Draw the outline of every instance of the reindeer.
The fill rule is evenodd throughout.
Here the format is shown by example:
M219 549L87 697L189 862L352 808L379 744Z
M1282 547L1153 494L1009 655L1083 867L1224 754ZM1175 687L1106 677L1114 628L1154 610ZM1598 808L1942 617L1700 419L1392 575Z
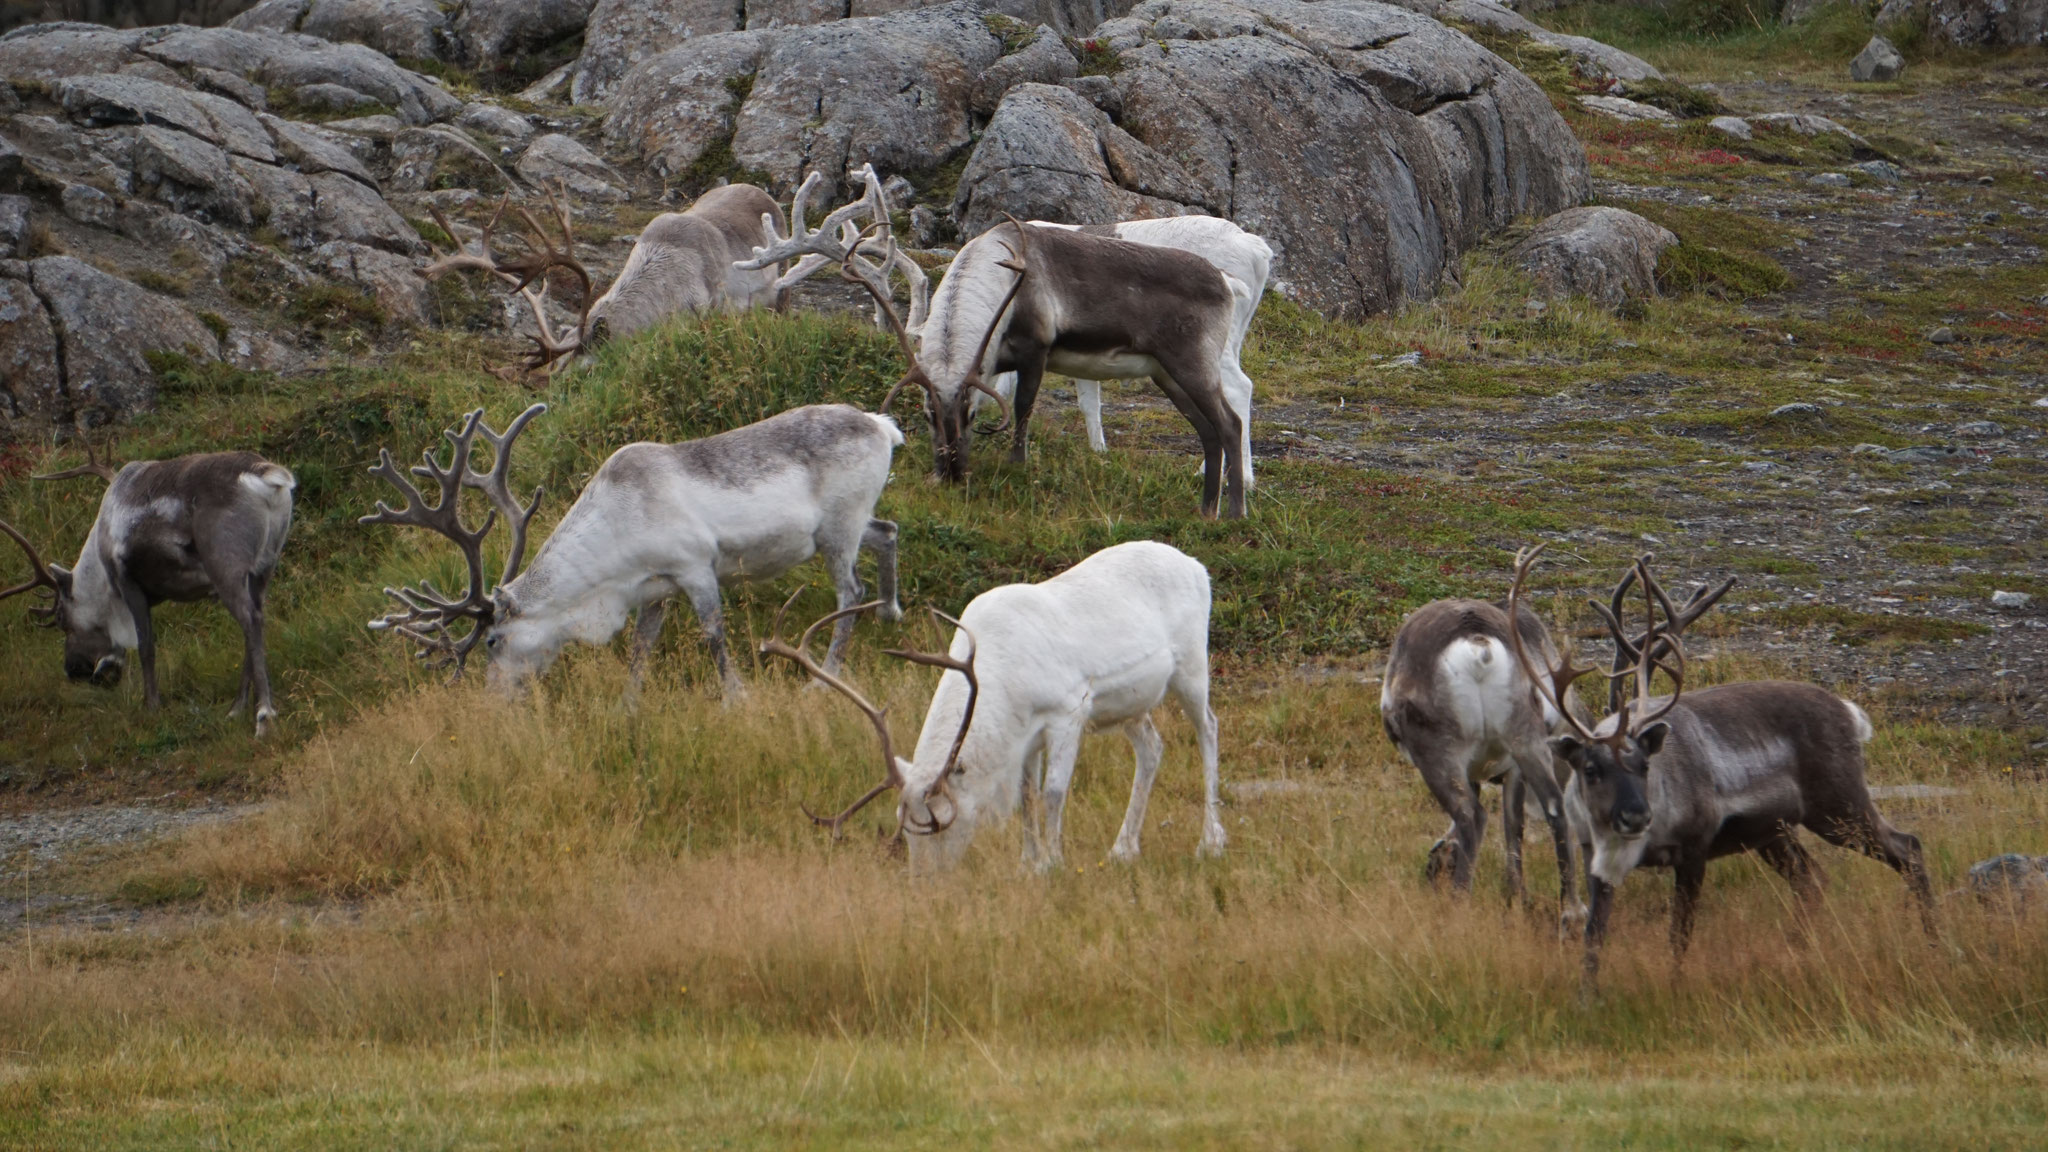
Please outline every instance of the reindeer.
M1870 800L1861 745L1873 736L1869 718L1854 704L1810 684L1775 681L1742 682L1684 693L1685 657L1679 635L1708 593L1698 590L1684 612L1674 607L1652 575L1647 554L1632 567L1645 599L1646 629L1632 638L1623 627L1618 607L1629 583L1625 579L1611 609L1596 602L1617 647L1610 679L1610 714L1593 727L1559 705L1574 679L1594 669L1565 666L1541 675L1515 633L1509 633L1517 664L1571 731L1551 738L1551 745L1574 769L1565 797L1568 815L1586 847L1590 910L1585 929L1584 974L1592 987L1616 889L1629 871L1640 866L1672 867L1677 875L1669 936L1675 957L1683 957L1709 859L1753 850L1790 882L1805 904L1818 898L1820 880L1794 829L1803 826L1835 845L1855 848L1899 871L1920 903L1925 929L1934 933L1932 896L1918 839L1887 824ZM1519 554L1507 604L1513 613L1541 545ZM1673 683L1670 695L1652 696L1653 676L1661 670Z
M276 714L267 671L264 632L264 599L290 527L295 479L289 470L246 450L197 454L167 460L131 462L117 470L93 456L88 445L88 464L35 479L56 480L91 475L109 483L75 567L46 564L21 532L1 521L0 528L24 550L31 566L30 580L0 592L0 599L35 590L50 602L30 610L40 624L63 631L66 676L109 688L119 683L130 648L141 665L146 708L161 708L151 608L160 602L218 599L243 629L245 656L238 695L229 715L239 715L255 695L255 735L263 738Z
M1232 518L1245 515L1244 421L1232 407L1221 359L1234 347L1235 318L1252 296L1250 287L1191 252L1125 241L1059 226L1030 226L1012 220L973 239L957 255L921 322L903 323L886 291L864 278L885 320L896 330L912 366L882 405L907 383L922 387L934 441L936 476L956 481L965 479L970 392L981 392L1002 405L1005 401L986 381L990 373L1017 372L1015 403L1004 425L1013 428L1011 461L1024 460L1030 412L1047 368L1084 380L1151 377L1194 427L1204 446L1203 515L1214 518L1224 502ZM852 279L848 256L878 251L897 256L884 215L865 232L851 222L860 212L885 213L871 165L854 174L870 187L869 195L837 210L816 230L805 229L804 199L823 177L808 178L790 212L791 236L757 249L741 269L755 269L795 258L797 264L777 281L778 291L832 262Z
M862 598L854 561L861 547L878 553L885 618L896 619L896 524L872 516L902 434L891 419L843 405L807 405L729 432L678 444L631 443L609 456L536 554L530 568L522 568L528 528L544 494L538 489L524 506L513 497L507 480L513 442L547 406L535 403L498 434L485 425L481 408L444 434L453 448L445 465L430 450L411 471L439 487L431 506L384 449L371 473L390 483L406 500L401 510L381 502L359 522L423 527L453 540L467 561L467 590L457 598L426 584L386 589L399 608L369 625L413 640L423 661L460 672L479 641L487 647L490 683L508 691L545 671L568 642L605 643L637 612L629 696L638 689L648 651L659 635L668 596L685 595L699 619L728 697L744 691L726 650L719 591L726 582L772 580L815 554L823 556L844 608ZM480 544L500 517L510 525L511 543L497 585L486 588ZM482 490L494 509L474 530L461 521L459 499L462 488ZM852 628L849 616L835 634L826 667L836 668ZM469 463L479 436L492 452L491 469L480 472Z
M593 348L609 338L645 329L676 313L743 310L783 301L773 287L778 276L774 270L740 271L735 264L748 258L753 249L769 242L764 217L778 233L786 228L780 206L758 185L732 183L709 190L683 212L659 215L642 230L615 281L592 305L583 328L583 343Z
M1043 829L1027 829L1023 863L1047 871L1062 863L1062 812L1082 738L1090 731L1119 726L1135 750L1137 766L1129 804L1111 855L1124 862L1137 859L1148 798L1163 755L1163 743L1149 715L1171 694L1195 727L1205 776L1205 829L1197 852L1205 857L1222 853L1228 838L1219 819L1217 725L1208 700L1207 638L1211 591L1205 567L1174 548L1156 542L1132 542L1103 549L1046 582L1001 586L975 597L958 619L933 612L957 630L945 655L892 649L888 655L945 669L931 699L912 759L895 756L885 714L842 678L816 665L808 653L812 635L826 624L866 610L867 604L844 609L814 622L794 647L780 640L780 618L762 653L785 658L845 695L870 719L880 738L885 780L835 816L806 815L837 835L845 822L884 791L898 790L897 822L907 837L913 869L924 871L956 864L981 826L1013 814L1043 773Z
M559 242L526 207L516 209L527 230L528 250L509 259L500 259L490 249L493 234L509 206L509 197L502 198L473 245L442 252L418 274L431 282L455 271L480 271L521 295L534 315L536 347L525 360L526 369L552 371L555 365L612 337L640 331L675 313L752 308L770 301L783 302L774 271L743 272L734 264L778 233L782 219L780 207L759 186L740 184L711 189L683 212L662 214L644 228L616 279L602 295L594 294L594 281L586 265L576 258L572 219L566 202L552 193L546 194ZM547 313L548 276L553 268L563 268L580 283L581 310L574 325L560 329ZM440 229L453 241L458 233L437 206L428 207Z
M1265 240L1227 220L1203 214L1122 221L1114 224L1078 226L1031 220L1032 227L1067 228L1142 244L1179 249L1201 256L1222 272L1245 285L1249 292L1236 298L1231 343L1217 366L1224 377L1226 397L1242 426L1241 456L1247 492L1254 484L1250 420L1253 383L1240 364L1241 350L1269 276L1273 255ZM1092 451L1101 452L1108 450L1101 419L1101 385L1097 379L1075 378L1076 394ZM1014 393L1017 374L1004 371L992 380L994 391L1007 401Z

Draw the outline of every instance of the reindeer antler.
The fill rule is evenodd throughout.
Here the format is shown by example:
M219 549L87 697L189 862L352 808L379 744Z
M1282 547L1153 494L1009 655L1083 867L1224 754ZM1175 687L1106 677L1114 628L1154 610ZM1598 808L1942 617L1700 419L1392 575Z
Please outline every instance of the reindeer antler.
M423 463L410 468L411 475L435 481L438 499L431 505L398 467L388 449L380 449L379 464L369 472L393 485L405 499L405 508L395 510L380 499L372 513L359 518L361 525L389 524L427 528L448 538L462 551L468 572L468 588L460 598L448 597L423 578L418 585L383 589L401 608L369 623L371 630L392 631L417 643L419 657L434 669L454 664L459 679L471 651L495 620L496 604L485 584L480 545L502 514L511 525L512 540L500 584L516 579L524 553L528 527L544 493L537 488L531 503L521 508L509 493L507 478L512 443L532 418L547 410L546 404L533 404L499 435L483 423L483 409L470 412L461 427L443 431L453 450L444 467L431 449L422 453ZM483 490L493 506L478 529L465 528L460 516L460 493L463 486ZM475 439L481 434L495 452L491 471L477 472L468 465ZM459 635L452 630L466 619L470 630Z
M846 808L831 817L822 817L800 804L803 813L819 826L828 827L837 840L846 821L884 792L902 787L903 782L887 723L887 709L877 707L845 680L824 670L809 655L809 644L816 633L826 625L879 606L882 601L874 601L826 614L807 628L794 647L781 640L782 622L787 611L804 589L799 587L778 610L771 628L771 637L760 645L761 654L781 657L796 664L816 680L842 693L868 717L878 736L885 770L884 779Z
M1586 742L1600 742L1601 738L1580 722L1569 705L1571 684L1581 677L1598 670L1592 666L1574 668L1568 648L1561 653L1559 665L1553 670L1539 671L1529 659L1521 639L1520 619L1521 595L1528 574L1537 559L1547 547L1547 542L1518 551L1513 578L1507 599L1508 634L1513 655L1532 688L1557 711L1567 724Z
M87 460L85 464L51 474L33 475L30 479L42 481L56 481L90 475L98 477L111 484L119 473L119 467L103 461L95 454L90 439L81 431L78 436L83 445ZM105 446L110 449L112 444L111 432Z
M1641 659L1647 634L1630 638L1621 622L1626 593L1638 581L1639 569L1646 571L1654 555L1646 552L1630 567L1614 590L1609 605L1588 601L1592 608L1602 617L1608 628L1616 650L1610 674L1609 712L1620 711L1625 696L1629 673ZM1719 601L1738 581L1730 577L1717 587L1702 584L1695 588L1682 609L1673 611L1668 601L1663 601L1668 623L1660 629L1662 634L1652 658L1659 659L1667 655L1671 641ZM1654 595L1663 596L1659 587Z
M1631 737L1638 735L1673 709L1683 692L1686 657L1677 633L1678 614L1650 571L1648 554L1637 559L1633 568L1645 591L1646 630L1638 649L1640 654L1636 662L1636 698L1629 707L1630 712L1647 709L1651 698L1653 676L1660 669L1673 681L1672 692L1661 708L1649 713L1623 717L1617 724L1617 731L1626 730ZM1655 615L1661 606L1668 622L1660 628ZM1672 663L1663 662L1667 654Z
M49 595L53 603L46 605L32 605L28 611L38 626L54 628L56 607L54 600L62 594L62 586L27 538L6 521L0 521L0 531L15 541L25 553L31 566L31 577L28 581L0 591L0 601L30 591L41 590Z
M556 361L581 349L590 310L595 301L594 282L586 266L575 257L572 217L564 199L542 188L563 241L559 248L532 213L523 206L516 210L528 228L529 250L508 260L500 260L489 249L492 234L510 202L506 194L481 229L475 250L461 246L454 227L437 205L429 204L429 211L438 226L459 246L455 252L445 254L436 249L437 259L417 273L427 280L436 280L452 271L481 270L520 294L528 303L536 323L535 350L527 355L526 369L552 371ZM547 273L557 266L574 272L582 286L581 312L574 328L558 333L546 313Z
M934 607L927 607L933 618L951 624L967 637L970 645L965 661L953 658L949 653L931 653L905 649L885 649L884 654L911 662L960 672L968 683L969 693L960 724L941 771L924 797L931 820L930 825L917 831L933 833L943 831L950 826L957 815L957 806L950 789L950 778L960 771L959 758L975 713L979 689L974 664L978 649L978 639L962 622ZM943 795L948 807L948 817L941 823L931 808L932 798Z

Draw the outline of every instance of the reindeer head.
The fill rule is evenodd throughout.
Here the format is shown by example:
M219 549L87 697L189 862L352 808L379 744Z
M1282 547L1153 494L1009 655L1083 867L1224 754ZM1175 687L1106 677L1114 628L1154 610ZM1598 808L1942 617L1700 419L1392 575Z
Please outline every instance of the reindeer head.
M529 524L544 495L540 487L523 508L512 495L507 481L512 444L532 419L547 410L546 404L533 404L499 434L483 423L483 409L470 412L462 426L444 431L453 449L445 467L430 449L410 473L437 483L438 502L429 506L416 486L398 469L388 449L380 449L380 463L369 471L394 486L407 500L403 510L394 510L382 501L358 523L420 526L441 534L457 544L467 563L468 588L460 598L449 598L424 579L418 585L384 590L401 608L368 624L374 630L391 631L415 641L419 658L434 669L453 665L459 678L471 651L481 642L491 657L490 682L495 686L511 688L544 665L554 652L521 625L513 584L522 568ZM480 545L501 516L511 527L512 539L498 583L487 590ZM460 521L460 494L465 487L482 491L493 507L480 527L470 530ZM494 452L490 471L478 472L469 465L473 444L480 434Z
M824 626L881 605L876 601L831 613L811 624L794 647L781 640L782 619L795 595L777 613L771 635L759 651L794 662L816 680L846 695L869 719L878 734L885 778L847 808L832 816L819 816L804 806L803 811L816 825L830 829L837 839L846 821L887 790L899 791L896 834L908 833L914 867L956 859L971 834L974 814L969 797L955 797L950 782L960 771L959 758L974 716L979 688L974 666L976 644L973 635L959 620L931 608L933 618L954 625L970 645L964 660L947 654L888 648L885 654L907 661L957 672L965 678L967 695L958 728L944 760L923 766L894 754L885 708L877 708L846 680L823 670L809 655L809 643Z
M30 580L0 592L0 600L34 591L43 602L28 609L38 626L58 629L64 634L64 668L68 678L110 688L119 684L125 665L125 648L115 631L112 595L86 598L95 602L87 603L75 594L76 583L73 571L60 564L46 564L25 536L2 520L0 530L17 543L31 564ZM94 475L112 484L119 469L101 460L87 441L85 448L88 463L59 472L31 477L37 480L60 480Z
M1018 274L992 315L972 360L961 364L952 379L919 356L918 343L926 320L928 280L920 267L896 245L881 181L869 164L852 173L865 189L863 196L830 213L816 230L806 228L809 199L825 179L814 170L795 193L789 213L791 237L782 239L771 216L764 214L763 227L771 242L734 267L750 271L795 258L796 263L773 284L779 295L823 267L838 264L842 277L865 288L875 302L877 322L894 330L909 368L887 394L877 410L886 412L904 386L916 384L924 394L925 412L933 438L935 476L954 481L965 479L971 400L978 391L1005 409L1004 401L984 380L983 365L990 342L1023 282L1025 267L1017 252L1004 243L1012 258L998 263ZM907 322L897 313L889 278L892 272L902 274L909 286L910 312ZM865 228L857 221L864 213L870 218ZM1006 410L999 432L1010 421Z
M1573 668L1568 654L1555 672L1544 675L1528 660L1515 627L1508 630L1515 659L1532 686L1562 717L1572 731L1550 738L1553 749L1572 766L1588 810L1599 828L1632 840L1647 833L1651 822L1648 781L1651 760L1662 748L1670 727L1663 718L1675 707L1683 691L1685 656L1678 635L1734 586L1732 578L1710 593L1705 585L1695 591L1682 611L1674 607L1650 571L1651 555L1639 556L1612 594L1610 604L1589 601L1607 622L1617 649L1610 671L1610 715L1589 728L1564 706L1572 682L1595 668ZM1631 638L1621 621L1626 593L1639 580L1644 588L1646 630ZM1508 599L1508 618L1515 620L1526 576L1545 546L1541 545L1520 552ZM1672 693L1659 704L1653 703L1652 680L1660 669L1672 680ZM1631 685L1634 699L1624 698Z

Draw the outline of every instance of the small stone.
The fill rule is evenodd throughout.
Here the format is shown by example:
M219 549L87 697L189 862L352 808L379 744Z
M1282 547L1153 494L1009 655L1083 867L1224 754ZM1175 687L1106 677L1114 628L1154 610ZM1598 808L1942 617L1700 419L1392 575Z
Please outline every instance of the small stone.
M1393 357L1382 364L1382 368L1418 368L1422 366L1422 352L1415 350Z
M1929 332L1927 338L1929 342L1938 345L1949 345L1957 342L1957 336L1950 326L1940 326Z
M910 220L913 244L920 249L930 249L942 240L941 222L938 214L928 206L919 204L913 207L910 212Z
M1794 402L1782 405L1775 409L1769 414L1773 417L1806 417L1823 415L1823 410L1819 405L1808 402Z
M1849 67L1851 79L1857 82L1885 82L1896 80L1902 73L1905 63L1903 57L1892 43L1882 36L1873 36L1862 50L1852 61Z
M1987 174L1977 177L1975 182L1981 186L1989 186L1995 184L1995 177L1991 175Z
M1541 299L1531 298L1525 302L1524 310L1526 314L1533 318L1541 317L1547 313L1549 305Z
M1958 425L1954 430L1957 435L1974 438L1997 438L2004 434L2004 428L1995 422L1987 420L1981 420Z
M1807 183L1817 186L1841 188L1852 187L1853 180L1846 173L1836 172L1826 172L1810 176Z
M1753 139L1753 132L1748 122L1741 118L1733 116L1718 116L1711 119L1708 124L1709 128L1737 140L1746 141Z
M1905 172L1899 165L1883 160L1873 160L1853 165L1852 168L1884 184L1899 184L1905 177Z
M374 97L353 89L330 83L316 83L301 86L293 91L293 98L300 104L308 107L338 111L346 111L379 103Z
M1961 449L1951 445L1922 445L1887 451L1886 456L1894 463L1935 463L1952 462L1963 454Z
M1981 861L1970 868L1967 875L1970 888L1979 899L1988 901L2000 896L2020 900L2048 892L2048 857L2036 857L2019 854L2008 854Z
M1586 95L1578 98L1580 104L1588 110L1625 122L1675 122L1677 118L1667 110L1618 96Z
M2031 594L2012 591L1994 591L1991 598L1991 602L1994 607L2009 609L2019 609L2027 607L2031 601Z
M900 209L912 202L917 196L917 190L911 182L899 174L892 174L883 183L883 194L886 201L893 209Z
M1891 450L1882 445L1866 442L1857 444L1851 451L1851 455L1888 455Z
M1742 470L1754 473L1762 473L1772 471L1779 467L1776 463L1768 461L1748 461L1741 465Z
M1985 211L1979 218L1982 223L1987 224L1997 224L2001 219L2001 215L1996 211Z
M61 194L61 203L64 214L71 219L80 223L112 228L117 212L117 205L113 198L96 188L81 184L71 184L65 186Z

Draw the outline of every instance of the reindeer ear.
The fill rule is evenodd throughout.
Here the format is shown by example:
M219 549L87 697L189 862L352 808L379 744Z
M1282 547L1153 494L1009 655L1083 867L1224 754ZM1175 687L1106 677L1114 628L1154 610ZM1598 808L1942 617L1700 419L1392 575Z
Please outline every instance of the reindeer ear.
M1578 738L1568 733L1549 737L1548 743L1554 753L1575 763L1584 746Z
M1663 721L1659 721L1648 726L1636 736L1636 741L1645 756L1654 756L1660 751L1669 732L1669 724Z

